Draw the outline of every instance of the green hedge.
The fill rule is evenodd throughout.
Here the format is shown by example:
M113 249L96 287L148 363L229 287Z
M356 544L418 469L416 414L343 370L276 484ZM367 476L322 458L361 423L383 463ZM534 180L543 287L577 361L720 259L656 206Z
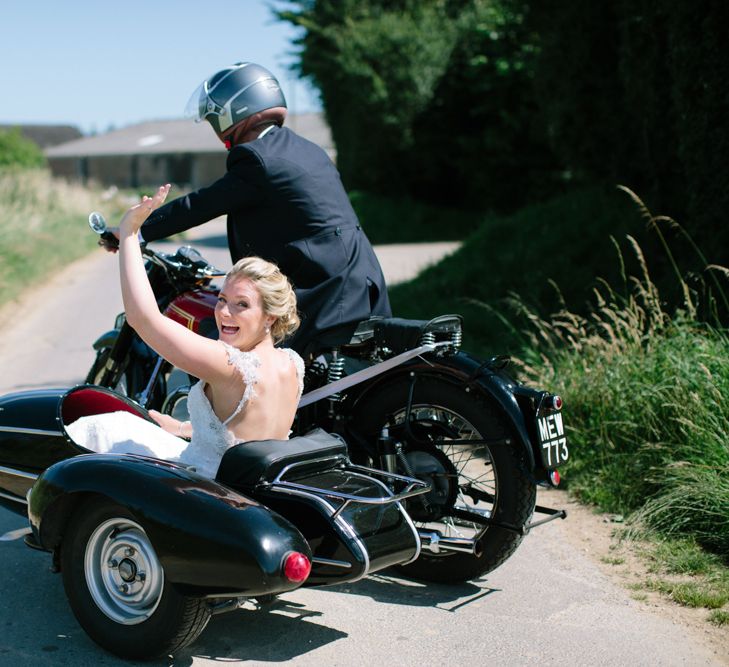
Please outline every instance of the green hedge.
M32 141L24 138L20 132L19 128L14 128L10 130L0 130L0 169L5 168L33 168L42 167L45 163L45 158L39 146Z

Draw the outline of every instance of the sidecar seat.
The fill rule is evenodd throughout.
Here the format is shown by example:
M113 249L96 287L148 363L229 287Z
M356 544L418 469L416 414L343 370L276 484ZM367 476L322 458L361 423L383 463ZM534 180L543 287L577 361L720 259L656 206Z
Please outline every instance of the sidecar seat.
M228 449L223 457L216 476L216 480L227 485L239 488L252 488L263 482L271 482L288 466L294 463L311 462L312 466L303 466L306 468L319 470L343 463L346 459L347 453L346 443L340 438L321 429L316 429L303 436L295 437L289 440L266 440L245 442Z

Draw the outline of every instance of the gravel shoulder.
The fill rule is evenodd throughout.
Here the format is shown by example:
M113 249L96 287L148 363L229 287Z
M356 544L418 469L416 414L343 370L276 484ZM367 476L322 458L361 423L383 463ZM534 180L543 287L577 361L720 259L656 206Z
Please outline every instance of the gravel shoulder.
M709 612L705 609L694 609L677 604L664 595L642 589L637 596L630 589L631 584L639 584L656 575L651 573L647 562L636 554L636 546L617 539L616 532L622 524L613 522L613 515L600 512L594 508L580 503L569 497L566 491L555 489L540 489L538 500L540 504L567 509L567 520L558 522L564 539L577 551L587 557L614 583L628 591L631 597L647 612L667 620L682 628L699 643L710 649L716 660L722 664L729 665L729 629L710 624L706 619Z

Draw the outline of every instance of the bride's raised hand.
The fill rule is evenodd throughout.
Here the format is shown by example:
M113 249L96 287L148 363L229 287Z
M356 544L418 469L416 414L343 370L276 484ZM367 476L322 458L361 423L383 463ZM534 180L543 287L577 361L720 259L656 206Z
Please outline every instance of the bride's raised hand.
M170 183L159 187L155 194L151 198L145 195L139 203L129 208L121 219L119 227L121 234L135 235L151 212L163 204L170 190Z

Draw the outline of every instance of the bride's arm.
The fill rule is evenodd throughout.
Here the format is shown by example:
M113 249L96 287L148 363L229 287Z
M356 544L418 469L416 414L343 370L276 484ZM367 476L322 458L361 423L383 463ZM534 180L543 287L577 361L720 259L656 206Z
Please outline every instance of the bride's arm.
M140 227L151 212L163 203L170 189L169 184L160 187L152 198L144 196L140 203L132 207L124 214L119 227L119 257L121 289L127 321L147 344L173 365L196 377L209 381L218 381L229 378L232 372L224 348L217 342L196 334L161 314L147 276L137 234Z
M181 421L174 418L172 416L161 413L155 410L149 410L150 417L164 430L169 433L178 437L189 439L192 437L192 427L190 421Z

